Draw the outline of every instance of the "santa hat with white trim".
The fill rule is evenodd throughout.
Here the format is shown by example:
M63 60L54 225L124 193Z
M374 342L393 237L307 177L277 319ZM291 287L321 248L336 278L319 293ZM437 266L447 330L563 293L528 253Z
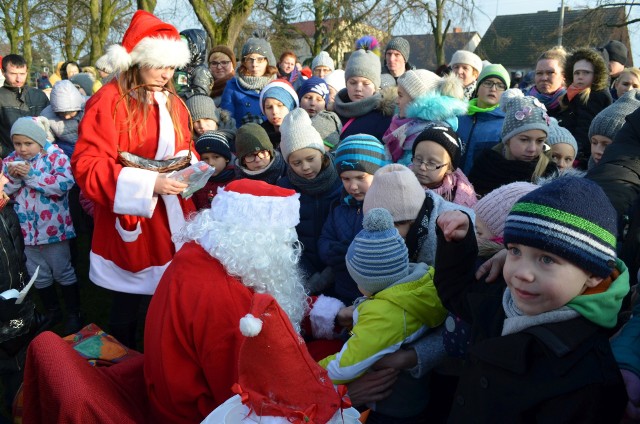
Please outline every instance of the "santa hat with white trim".
M240 329L245 338L240 348L238 366L238 383L231 388L238 396L233 397L208 416L204 423L228 424L247 423L357 423L359 415L342 396L343 388L336 389L329 378L326 371L311 357L302 338L293 328L287 316L271 295L254 293L250 313L240 320Z
M241 224L248 228L294 228L300 222L299 213L300 204L299 199L300 195L293 190L278 187L259 180L241 179L232 182L223 187L218 188L217 194L213 199L210 212L212 217L215 221L232 224Z
M106 55L107 60L113 67L115 71L124 71L135 65L154 68L171 67L183 67L190 61L190 54L187 44L181 40L180 34L175 27L162 21L150 13L139 9L134 14L130 24L123 37L122 43L109 46Z

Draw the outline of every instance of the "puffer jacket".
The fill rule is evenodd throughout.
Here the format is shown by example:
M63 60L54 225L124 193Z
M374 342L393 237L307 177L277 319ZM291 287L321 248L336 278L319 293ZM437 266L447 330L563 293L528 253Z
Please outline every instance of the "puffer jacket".
M460 161L463 172L468 175L479 152L485 149L495 147L501 140L501 134L505 113L499 107L487 112L479 112L472 115L464 115L458 117L458 128L457 132L465 145L464 152Z
M78 129L80 121L84 114L84 107L86 100L71 81L67 80L63 80L56 84L51 93L50 104L42 111L41 116L48 118L50 133L47 138L54 141L63 151L70 158L73 154L78 137ZM72 118L67 120L59 117L55 112L67 112L69 111L78 111L78 114Z
M45 93L35 88L25 86L20 88L6 86L0 87L0 148L1 146L0 156L5 159L14 149L10 137L10 130L14 122L19 118L25 116L39 116L43 109L49 104L49 100Z
M262 113L260 106L259 99L260 92L255 90L246 89L241 86L238 81L238 76L237 76L228 81L223 92L221 101L220 108L229 112L235 120L237 128L244 124L243 118L248 117L247 115L251 115L252 119L250 120L247 119L246 122L256 122L255 118L260 118L262 123L266 118Z
M26 263L26 258L24 252L24 241L22 234L19 220L15 211L13 202L10 202L0 210L0 292L13 288L20 289L21 284L26 281L27 276Z
M176 83L176 88L179 95L186 99L197 94L205 95L209 96L213 85L213 77L206 62L206 55L207 51L206 44L207 37L205 31L201 29L188 29L180 32L180 35L186 38L190 53L190 62L183 68L177 70L174 78Z

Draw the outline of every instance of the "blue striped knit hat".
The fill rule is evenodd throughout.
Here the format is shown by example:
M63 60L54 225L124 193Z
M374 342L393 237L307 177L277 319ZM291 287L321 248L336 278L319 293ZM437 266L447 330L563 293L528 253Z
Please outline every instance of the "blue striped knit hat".
M507 218L504 233L504 244L517 243L547 251L569 261L586 272L605 278L610 275L615 266L617 219L616 212L603 190L595 183L585 178L571 177L561 177L522 197L513 207Z
M345 138L338 146L335 152L335 158L334 162L339 175L345 171L361 171L372 175L380 168L388 164L385 154L384 145L376 138L366 134L357 134Z
M392 215L385 209L375 207L365 214L363 221L363 229L356 236L349 247L346 256L346 265L350 275L357 284L368 292L374 294L386 288L405 277L409 274L408 250L403 239L394 226Z

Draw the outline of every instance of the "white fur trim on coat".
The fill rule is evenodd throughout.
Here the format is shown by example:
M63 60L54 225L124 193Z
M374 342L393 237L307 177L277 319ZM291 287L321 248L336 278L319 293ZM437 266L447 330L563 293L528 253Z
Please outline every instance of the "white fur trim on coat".
M120 214L138 216L151 218L158 200L154 194L154 189L155 183L158 173L152 171L130 167L124 167L120 172L118 176L117 181L113 213Z
M132 272L121 268L113 262L91 251L90 254L90 269L89 276L91 281L97 285L111 290L135 294L141 294L150 295L154 293L160 279L171 262L169 262L161 266L152 266L137 272Z
M115 226L118 233L121 237L124 242L133 242L137 240L138 236L142 233L141 228L141 224L138 220L135 230L132 231L126 230L123 228L120 222L120 218L116 216Z
M314 338L321 339L333 339L335 336L334 331L335 323L335 319L340 309L345 307L344 303L337 299L328 296L320 295L313 304L313 306L310 312L310 319Z
M131 63L155 68L170 67L174 67L178 68L183 67L190 62L190 53L187 44L181 40L171 39L163 37L147 37L138 42L130 53Z

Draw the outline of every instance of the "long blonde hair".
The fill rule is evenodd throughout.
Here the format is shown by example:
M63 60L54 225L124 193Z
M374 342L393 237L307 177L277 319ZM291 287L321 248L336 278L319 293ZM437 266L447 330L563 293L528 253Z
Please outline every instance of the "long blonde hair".
M152 104L147 101L150 92L146 89L146 85L143 81L140 72L140 66L134 65L125 71L121 72L117 80L118 87L124 103L127 115L126 120L127 131L129 134L129 142L131 142L132 131L135 127L139 142L138 146L144 145L144 138L149 111ZM176 134L176 141L183 139L183 131L181 121L181 116L179 112L181 101L176 94L172 78L163 88L170 93L167 102L167 108L170 114Z
M545 171L551 160L550 157L550 150L546 152L543 150L538 157L538 161L535 168L531 178L530 182L535 183L538 179L544 175ZM510 160L514 160L509 148L508 142L501 142L492 149L502 154L506 159Z

